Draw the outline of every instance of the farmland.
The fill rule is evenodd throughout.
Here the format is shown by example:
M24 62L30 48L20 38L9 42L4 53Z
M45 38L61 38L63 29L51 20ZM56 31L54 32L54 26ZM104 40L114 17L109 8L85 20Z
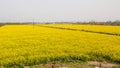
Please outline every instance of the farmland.
M1 27L0 28L0 66L3 67L22 66L27 66L44 63L48 63L50 62L55 63L59 62L61 63L66 62L70 62L89 61L98 61L105 62L103 61L110 62L120 63L120 35L119 37L120 31L120 26L107 26L85 25L81 25L63 24L42 24L38 24L36 25L27 25L5 25ZM58 29L60 28L72 28L70 29L72 30L62 29ZM58 28L52 28L54 27L60 27ZM76 31L72 29L77 29Z
M90 31L97 32L106 33L116 35L120 35L120 28L119 30L120 26L112 26L98 25L86 25L72 24L50 24L48 25L44 25L46 26L59 27L66 28L70 28L80 30Z

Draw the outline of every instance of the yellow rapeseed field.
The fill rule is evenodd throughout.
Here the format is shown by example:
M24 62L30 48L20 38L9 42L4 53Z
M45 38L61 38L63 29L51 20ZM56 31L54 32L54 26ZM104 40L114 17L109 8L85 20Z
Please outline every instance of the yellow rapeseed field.
M98 32L102 32L114 34L119 34L120 36L120 26L112 26L98 25L86 25L72 24L49 24L44 26L48 26L59 27L67 28L70 28L82 30L93 31Z
M43 27L35 25L34 27L31 25L6 25L1 27L0 28L0 66L3 67L22 66L32 65L44 63L53 62L70 62L89 61L102 61L115 62L120 63L120 36L118 36L103 34L87 32L79 31L66 30L60 29L51 28ZM116 33L120 34L120 27L118 26L99 26L81 25L61 25L60 27L66 27L72 28L83 29L83 28L92 30L109 32L112 33ZM48 26L52 26L50 25L45 25ZM56 25L53 26L57 27Z

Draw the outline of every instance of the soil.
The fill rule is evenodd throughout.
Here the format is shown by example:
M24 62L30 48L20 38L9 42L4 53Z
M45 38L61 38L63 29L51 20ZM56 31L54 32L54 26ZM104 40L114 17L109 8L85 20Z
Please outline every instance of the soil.
M62 63L50 64L52 63L47 64L43 64L31 66L26 66L23 68L120 68L120 64L110 63L104 62L90 61L90 62L76 63Z

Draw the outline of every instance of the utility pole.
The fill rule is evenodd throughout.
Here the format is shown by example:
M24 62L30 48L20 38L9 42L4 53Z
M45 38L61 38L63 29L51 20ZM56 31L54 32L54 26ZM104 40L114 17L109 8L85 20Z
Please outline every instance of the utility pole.
M34 31L34 24L35 26L34 20L33 18L33 24L32 22L33 28Z

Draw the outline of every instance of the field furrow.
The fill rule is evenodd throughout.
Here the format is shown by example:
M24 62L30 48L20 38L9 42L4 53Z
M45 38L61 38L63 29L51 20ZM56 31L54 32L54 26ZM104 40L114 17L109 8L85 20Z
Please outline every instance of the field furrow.
M47 24L43 25L44 26L53 27L62 28L71 29L84 31L89 32L100 33L107 34L111 35L109 34L114 35L120 36L120 28L119 30L120 26L112 26L98 25L87 25L73 24L51 24L45 25ZM41 25L40 24L40 26L41 26Z

